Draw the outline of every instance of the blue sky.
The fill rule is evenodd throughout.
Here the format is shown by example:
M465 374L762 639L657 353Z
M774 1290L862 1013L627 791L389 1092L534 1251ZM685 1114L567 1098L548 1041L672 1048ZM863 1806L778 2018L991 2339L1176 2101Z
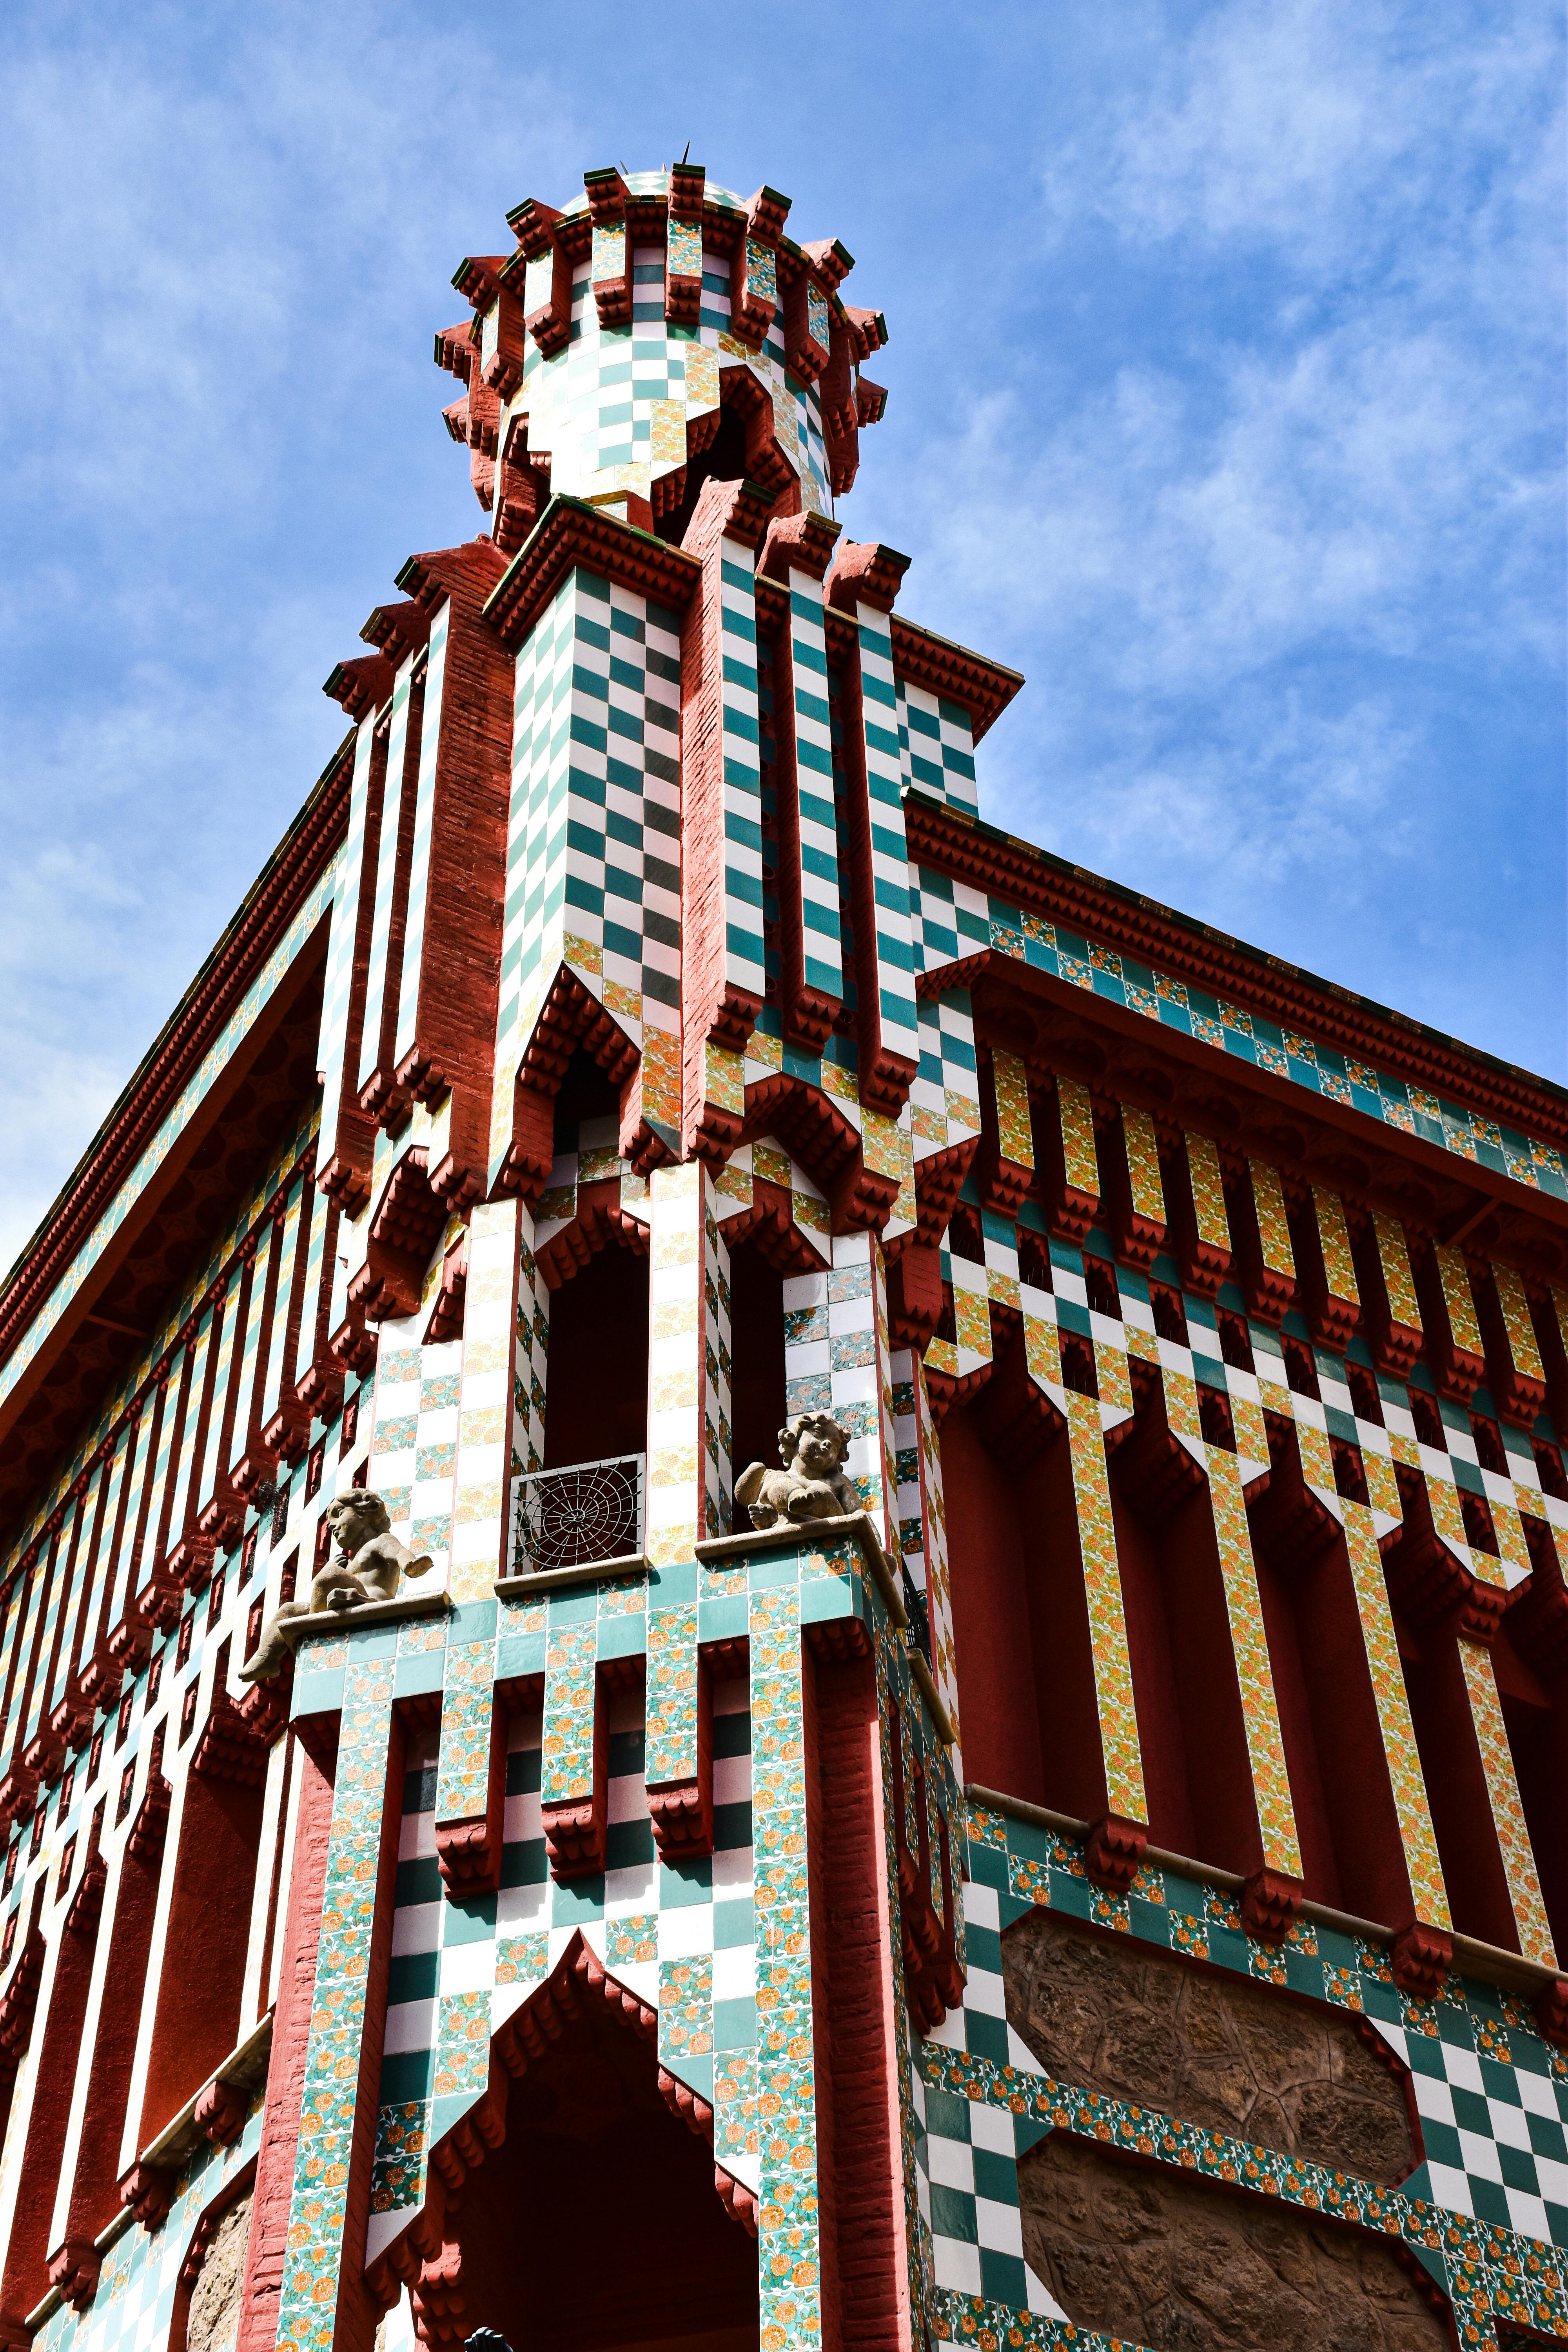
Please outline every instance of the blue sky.
M431 331L463 313L447 282L462 254L508 249L503 213L529 193L561 203L597 164L656 167L686 147L724 184L785 189L798 236L838 236L858 259L849 298L884 309L892 340L874 369L891 394L842 520L914 556L902 600L911 614L1022 669L1029 687L981 751L983 807L1009 829L1527 1066L1565 1079L1563 40L1558 5L1317 5L795 6L770 19L695 0L679 11L278 5L264 11L205 5L9 11L0 37L1 375L0 1040L9 1143L0 1171L0 1266L21 1245L343 731L319 686L408 553L470 536L481 520L438 414L452 387L430 364Z

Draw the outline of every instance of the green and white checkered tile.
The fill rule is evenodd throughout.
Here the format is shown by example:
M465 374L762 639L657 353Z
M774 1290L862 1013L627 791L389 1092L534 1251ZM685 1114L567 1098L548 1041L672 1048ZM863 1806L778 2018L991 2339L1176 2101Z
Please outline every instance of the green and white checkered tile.
M945 964L957 962L992 947L990 900L985 893L928 868L911 865L909 877L913 931L919 971L933 972Z
M979 814L970 714L960 706L939 698L911 681L899 681L900 743L909 781L920 791L942 799L971 815Z
M1410 2074L1425 2157L1397 2190L1400 2200L1432 2205L1502 2239L1487 2262L1509 2260L1513 2239L1568 2251L1568 2067L1535 2030L1523 2003L1479 1984L1454 1979L1436 2002L1409 2000L1393 1985L1385 1953L1323 1927L1307 1928L1284 1953L1252 1944L1237 1927L1233 1899L1168 1873L1147 1873L1134 1899L1098 1895L1083 1880L1079 1851L1071 1842L1014 1822L1005 1824L1006 1855L994 1843L1002 1824L982 1816L982 1843L971 1841L970 1865L979 1875L963 1883L970 1972L963 2006L928 2039L928 2043L1014 2070L1014 2077L1045 2079L1045 2071L1005 2021L998 1921L1019 1917L1026 1903L1040 1902L1171 1949L1193 1949L1211 1965L1289 1983L1297 1991L1352 2011L1374 2029ZM1521 2248L1510 2258L1533 2263L1539 2257ZM1564 2257L1550 2257L1554 2277Z
M923 2128L917 2139L918 2202L931 2231L932 2281L938 2288L968 2294L1047 2317L1067 2316L1024 2257L1016 2170L1018 2156L1039 2136L1038 2128L1003 2107L994 2107L927 2085L916 2076L916 2105Z
M1001 1959L999 1896L995 1888L966 1880L963 1885L966 1976L963 2006L949 2011L942 2023L926 2038L940 2046L964 2052L1027 2074L1043 2075L1045 2070L1007 2022Z
M785 1401L790 1416L807 1411L831 1412L852 1438L845 1469L867 1494L880 1493L879 1405L873 1285L867 1236L851 1234L834 1238L832 1270L784 1278Z
M915 2105L922 2129L917 2137L918 2196L931 2233L934 2284L1049 2317L1065 2316L1044 2284L1024 2261L1016 2168L1018 2158L1042 2135L1039 2125L1009 2110L936 2088L922 2080L917 2067L914 2078ZM967 1976L964 2001L929 2039L951 2048L970 2050L1037 2075L1044 2072L1005 2024L996 1892L988 1886L964 1884Z
M932 1153L978 1136L982 1128L971 1001L968 990L955 989L936 999L918 999L919 1061L910 1095L915 1165Z
M1432 2201L1484 2222L1500 2224L1522 2236L1568 2247L1568 2089L1549 2072L1542 2045L1516 2035L1507 2064L1475 2048L1464 2011L1439 2007L1435 2035L1374 2017L1375 2029L1409 2069L1426 2154L1425 2188L1416 2176L1405 2184L1408 2194L1429 2194Z
M801 472L804 501L820 511L830 511L819 395L815 388L797 388L785 374L782 320L776 318L758 355L744 354L731 335L729 258L713 249L704 252L700 314L695 335L672 333L663 313L664 247L632 247L632 328L601 329L592 292L592 259L574 266L571 293L569 339L566 347L548 359L531 348L526 358L522 390L502 417L502 437L512 413L528 414L531 448L552 451L552 487L558 492L585 497L629 488L647 491L649 469L665 472L683 461L684 445L670 442L668 416L655 416L654 403L676 402L686 415L701 415L717 404L717 362L746 367L773 395L781 444Z

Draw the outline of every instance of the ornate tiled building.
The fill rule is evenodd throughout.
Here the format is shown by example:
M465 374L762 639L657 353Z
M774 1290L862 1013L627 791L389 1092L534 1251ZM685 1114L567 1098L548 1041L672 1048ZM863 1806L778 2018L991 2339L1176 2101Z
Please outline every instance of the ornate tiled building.
M843 246L794 241L783 195L735 196L687 163L517 208L508 249L458 269L470 316L436 337L483 528L407 563L326 686L350 724L321 779L0 1295L1 2330L5 2352L394 2352L495 2333L515 2351L820 2352L1039 2346L1501 2347L1568 2336L1568 1182L1563 1092L998 832L981 813L974 751L1022 681L910 616L904 557L842 529L886 324L849 300Z

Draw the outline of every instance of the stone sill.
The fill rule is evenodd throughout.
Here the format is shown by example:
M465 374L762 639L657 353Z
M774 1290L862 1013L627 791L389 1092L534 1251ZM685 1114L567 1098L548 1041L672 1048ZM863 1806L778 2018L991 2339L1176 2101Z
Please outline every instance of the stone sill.
M353 1631L449 1612L454 1604L445 1588L437 1587L432 1591L400 1594L393 1600L361 1603L342 1611L319 1611L299 1618L283 1620L279 1631L289 1646L297 1652L300 1642L309 1637L339 1635Z
M195 2109L202 2095L214 2083L220 2082L248 2091L266 2077L273 2027L273 2013L269 2010L235 2050L218 2067L138 2158L142 2167L174 2170L201 2136L194 2125Z
M697 1541L694 1548L697 1558L706 1565L717 1565L731 1558L743 1558L759 1552L811 1547L820 1541L847 1535L857 1542L879 1588L893 1623L901 1631L907 1626L907 1614L898 1581L869 1514L863 1511L797 1523L779 1523L773 1527Z
M645 1555L627 1555L551 1570L534 1571L496 1579L492 1589L500 1600L516 1600L535 1593L647 1572L649 1564Z

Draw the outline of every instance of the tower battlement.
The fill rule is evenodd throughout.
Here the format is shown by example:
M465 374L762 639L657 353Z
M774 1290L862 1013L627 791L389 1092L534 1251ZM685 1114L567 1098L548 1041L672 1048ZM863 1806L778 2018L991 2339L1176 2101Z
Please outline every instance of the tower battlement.
M511 254L464 258L452 282L473 308L472 320L437 333L436 359L467 388L445 414L451 436L469 447L472 484L502 550L516 550L551 494L574 496L678 542L706 478L746 474L785 512L826 513L856 479L859 430L881 418L887 395L861 369L888 341L883 317L844 299L853 258L837 239L801 245L784 232L791 201L766 185L746 199L708 181L701 166L625 175L614 166L585 173L584 194L559 209L530 197L507 215L517 245Z

